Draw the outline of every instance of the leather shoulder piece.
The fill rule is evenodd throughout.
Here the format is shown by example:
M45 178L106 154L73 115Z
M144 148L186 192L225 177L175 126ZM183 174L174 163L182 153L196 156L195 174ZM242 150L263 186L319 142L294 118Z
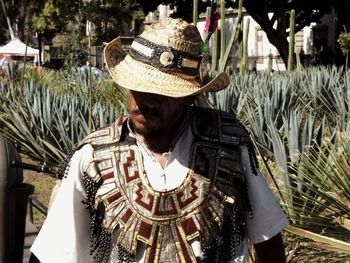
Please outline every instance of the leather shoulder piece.
M202 140L210 142L231 145L238 145L250 142L250 138L249 134L242 124L238 121L234 115L227 112L212 109L196 107L191 107L190 114L191 112L191 125L194 135L198 137Z
M86 144L90 144L95 148L97 147L114 143L119 142L120 139L122 126L126 119L126 115L118 118L115 122L104 127L98 130L93 132L86 137L79 143L78 148L78 149L82 147L82 146Z

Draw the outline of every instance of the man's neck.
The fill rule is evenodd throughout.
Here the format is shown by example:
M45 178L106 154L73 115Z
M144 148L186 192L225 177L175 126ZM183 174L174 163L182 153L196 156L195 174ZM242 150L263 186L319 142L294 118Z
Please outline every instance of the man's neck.
M163 154L170 152L176 144L184 129L187 127L188 119L185 112L184 116L178 124L170 130L166 130L156 135L150 136L139 134L135 131L136 138L143 143L154 157L155 157L164 169L168 160L169 155Z
M134 130L136 137L139 141L142 141L153 154L162 154L170 151L174 147L176 142L178 138L181 134L188 120L188 111L186 110L182 113L182 117L175 125L156 134L149 135L145 134L141 134Z
M163 131L165 132L160 133L155 136L149 136L136 133L137 138L138 140L143 142L152 153L157 154L161 154L165 152L168 152L172 144L175 137L175 136L174 132L170 131L169 132Z

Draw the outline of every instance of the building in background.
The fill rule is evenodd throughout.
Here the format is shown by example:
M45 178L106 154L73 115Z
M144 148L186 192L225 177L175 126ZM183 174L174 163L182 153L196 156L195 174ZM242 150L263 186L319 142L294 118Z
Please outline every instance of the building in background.
M332 14L323 16L319 24L314 23L309 26L305 27L300 31L295 34L295 50L299 49L301 58L306 66L313 63L328 64L333 63L336 44L336 40L334 16ZM243 19L245 26L248 19L250 19L250 24L248 36L248 70L257 70L257 71L270 69L277 71L283 71L287 69L276 47L270 43L265 32L261 28L248 13L243 12ZM234 29L235 22L237 18L237 10L227 10L225 26L226 30L226 47L228 44L232 33ZM235 67L239 68L239 59L235 54L235 50L232 50L229 63ZM197 25L200 32L203 32L205 24L205 17L200 17L200 20ZM218 30L221 30L219 20L219 26Z
M314 23L295 34L295 50L299 49L301 59L304 65L317 64L332 64L334 61L334 57L336 46L336 27L333 14L324 16L318 24ZM267 70L282 71L287 69L277 50L269 41L265 33L258 24L252 19L248 13L243 11L243 18L245 25L248 18L250 21L248 40L248 69L253 71ZM133 22L130 35L121 36L122 42L125 48L128 49L134 37L142 32L144 26L148 24L154 23L165 17L172 15L176 10L171 8L170 5L159 5L155 11L148 13L143 21L138 20ZM42 61L47 62L49 61L51 65L58 67L63 64L64 58L64 41L60 36L56 36L49 45L44 46L42 54ZM225 26L226 30L226 45L228 44L237 18L238 11L235 9L227 9ZM101 68L104 68L103 45L91 46L91 65ZM236 51L232 49L228 64L233 68L239 68L240 59L235 55ZM203 32L205 21L204 14L201 14L197 26L200 32ZM86 23L86 35L93 34L93 25L89 28L89 23ZM219 26L218 30L221 30L219 21Z
M336 46L336 27L333 14L323 16L319 24L314 23L295 34L295 50L299 49L301 59L305 65L317 63L322 64L330 64L334 62L334 57ZM252 19L248 13L243 11L243 17L245 25L248 18L250 21L250 25L248 39L248 52L249 70L264 70L269 69L277 71L281 71L286 70L286 66L281 58L277 49L269 41L266 34L256 22ZM155 12L150 12L145 18L144 24L148 24L153 23L167 16L171 16L174 11L169 5L159 5ZM228 44L233 31L235 22L237 18L238 11L234 9L228 9L226 16L226 21L225 25L226 31L226 45ZM234 67L239 67L239 59L235 54L235 49L231 53L229 64ZM201 14L197 26L200 32L203 32L205 24L205 15ZM218 30L221 30L219 20L219 26Z

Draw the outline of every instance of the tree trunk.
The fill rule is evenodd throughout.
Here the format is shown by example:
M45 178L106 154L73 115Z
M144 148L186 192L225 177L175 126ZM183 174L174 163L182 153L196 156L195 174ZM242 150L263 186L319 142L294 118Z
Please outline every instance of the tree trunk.
M8 27L11 39L11 40L15 39L15 35L13 29L11 25L11 22L9 16L8 16L5 4L3 0L0 0L4 14L5 15Z
M29 24L31 14L30 13L30 9L29 7L30 1L24 0L17 0L18 10L19 8L18 15L18 34L19 38L23 40L26 38L26 34L29 34L30 36L30 28Z
M272 32L266 32L265 30L265 32L270 43L275 46L279 53L287 69L288 61L288 55L289 43L286 38L281 38L280 34L279 34Z
M260 25L261 29L265 32L270 43L276 47L287 69L288 58L288 54L289 42L287 41L287 37L288 35L286 34L287 26L284 22L283 20L278 22L277 29L274 29L269 18L267 13L257 14L254 9L250 10L251 7L247 5L245 7L250 16Z
M41 60L42 54L42 33L40 32L37 33L38 39L38 43L39 55L38 66L42 66L42 58Z

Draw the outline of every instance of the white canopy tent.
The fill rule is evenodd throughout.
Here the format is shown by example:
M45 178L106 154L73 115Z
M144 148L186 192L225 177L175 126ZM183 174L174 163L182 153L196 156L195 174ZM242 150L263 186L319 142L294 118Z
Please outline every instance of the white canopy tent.
M4 46L0 47L0 54L16 56L25 56L25 53L27 56L31 56L38 57L39 55L39 50L37 49L35 49L25 45L22 41L17 38L10 41L6 44Z

